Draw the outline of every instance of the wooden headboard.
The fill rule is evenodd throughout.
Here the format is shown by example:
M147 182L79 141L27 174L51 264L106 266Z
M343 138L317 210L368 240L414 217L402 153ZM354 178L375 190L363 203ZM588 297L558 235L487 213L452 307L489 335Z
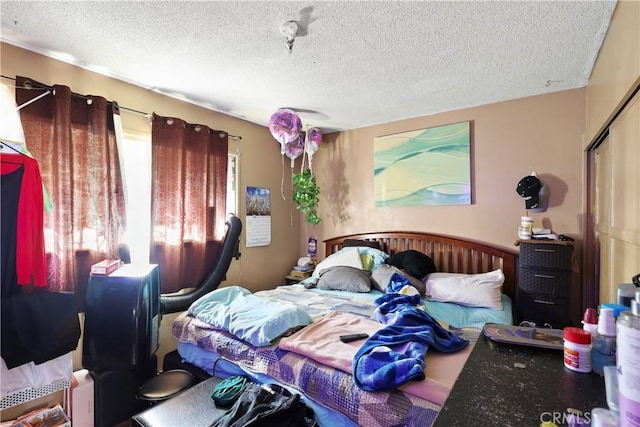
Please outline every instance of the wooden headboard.
M495 245L477 241L467 240L457 237L421 232L392 231L388 232L367 233L347 235L324 240L326 257L342 248L342 242L347 239L356 239L377 242L380 249L391 255L403 251L412 249L422 252L432 258L439 272L472 274L488 272L500 268L506 276L502 291L513 299L515 298L518 251L505 249Z

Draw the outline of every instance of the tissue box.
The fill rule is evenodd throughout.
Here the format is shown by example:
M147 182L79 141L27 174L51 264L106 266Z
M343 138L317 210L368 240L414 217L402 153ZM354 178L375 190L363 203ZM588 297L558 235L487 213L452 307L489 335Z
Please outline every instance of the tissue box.
M94 382L88 370L84 369L73 373L71 388L71 418L74 426L90 427L94 427Z
M117 269L124 264L119 260L115 260L107 259L92 265L91 270L91 274L102 275L107 275L111 273Z

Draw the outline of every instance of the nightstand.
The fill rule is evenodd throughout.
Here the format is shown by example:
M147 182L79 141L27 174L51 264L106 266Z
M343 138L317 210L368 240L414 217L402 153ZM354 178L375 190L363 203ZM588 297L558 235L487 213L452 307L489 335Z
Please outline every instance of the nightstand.
M305 279L305 278L296 277L289 275L288 275L284 277L284 285L291 285L296 284Z
M561 328L571 324L572 316L572 286L573 274L572 270L573 258L573 246L572 242L560 241L519 240L520 251L519 264L519 277L516 298L516 312L520 321L532 321L539 325L549 324L556 328Z

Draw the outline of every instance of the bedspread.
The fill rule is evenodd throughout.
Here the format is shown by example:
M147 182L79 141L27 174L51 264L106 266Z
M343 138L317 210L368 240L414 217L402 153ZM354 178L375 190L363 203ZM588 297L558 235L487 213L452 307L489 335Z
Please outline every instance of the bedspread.
M306 289L300 284L256 292L255 296L281 303L290 303L304 309L315 321L289 337L279 338L267 346L257 347L240 339L223 329L212 326L186 313L179 315L173 323L173 335L178 341L178 349L185 360L212 374L215 361L221 357L233 363L250 376L270 378L305 395L309 400L338 413L360 426L428 426L432 424L449 394L472 348L472 344L455 353L442 354L430 350L426 356L425 380L410 381L395 389L375 392L362 390L356 385L352 372L353 358L364 341L346 344L339 342L338 335L365 332L372 336L384 326L384 320L376 316L376 300L385 294L379 291L360 293ZM428 311L446 305L445 316L437 318L444 328L474 344L481 330L476 326L477 321L460 323L473 327L455 328L450 325L459 324L457 315L450 319L446 314L457 308L466 313L471 310L475 313L472 317L477 320L487 317L496 323L501 323L500 319L510 317L510 312L466 307L422 300ZM326 322L323 339L306 335ZM307 339L309 347L297 346L298 338ZM342 352L336 350L335 344L344 346Z
M305 289L303 285L294 285L280 286L274 289L256 292L255 295L275 301L284 302L289 302L303 308L312 318L316 319L332 311L336 311L354 314L368 318L372 318L376 308L375 300L384 293L374 290L367 293L358 293L342 291L329 291L317 289ZM433 317L449 325L460 328L472 326L479 329L486 323L512 324L512 303L510 297L502 294L503 311L474 307L466 307L456 304L422 300L426 310Z
M375 298L383 294L379 291L375 291L368 293L361 293L338 291L330 291L315 289L306 289L301 285L287 285L268 290L256 292L255 295L268 300L291 303L304 309L312 318L316 319L322 317L332 311L336 311L354 314L367 318L371 318L376 308L375 302Z
M173 321L172 334L178 341L191 344L215 353L249 371L265 374L301 392L309 398L343 414L360 426L368 427L403 425L428 426L432 424L442 406L400 390L394 390L374 393L361 390L355 386L352 375L322 364L308 357L281 349L276 345L261 347L255 347L222 330L214 329L186 313L182 313Z
M380 323L347 313L332 312L320 320L288 337L282 338L277 345L281 348L305 356L322 364L342 371L351 374L353 361L358 350L362 345L363 341L343 343L335 338L342 334L366 333L372 336L385 326ZM435 352L428 353L426 357L425 380L410 382L398 387L399 390L437 404L442 405L446 400L472 349L472 344L454 354L443 354ZM474 328L464 329L455 332L468 341L474 342L480 331Z

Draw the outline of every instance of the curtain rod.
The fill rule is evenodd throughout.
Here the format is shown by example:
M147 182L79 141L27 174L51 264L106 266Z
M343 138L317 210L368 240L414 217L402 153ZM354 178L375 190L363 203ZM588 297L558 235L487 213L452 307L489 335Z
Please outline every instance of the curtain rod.
M147 118L151 118L152 114L148 113L138 110L118 105L118 108L124 110L135 113L143 115ZM39 84L34 84L34 87L37 88L50 91L53 93L54 87L43 84ZM242 140L242 136L232 135L233 134L228 134L231 139L238 140ZM89 99L89 97L83 95L77 94L72 92L72 95L84 99ZM15 82L16 78L4 75L0 75L0 77L11 80ZM108 100L108 104L112 104L112 102Z

